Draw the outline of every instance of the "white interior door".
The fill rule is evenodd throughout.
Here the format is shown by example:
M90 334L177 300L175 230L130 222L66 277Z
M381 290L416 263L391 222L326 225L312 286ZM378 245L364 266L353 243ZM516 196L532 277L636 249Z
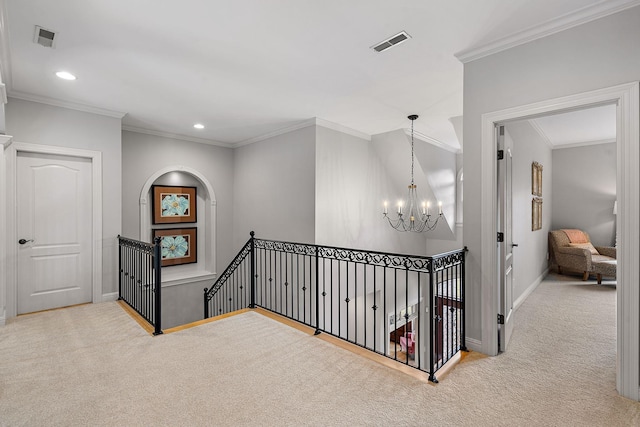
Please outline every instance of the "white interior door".
M19 241L15 243L18 248L17 293L18 299L17 304L18 314L83 303L92 301L92 165L90 159L62 156L19 152L17 159L17 232Z
M512 223L512 148L509 140L505 139L505 129L503 125L496 126L497 146L503 160L498 160L498 228L499 236L497 245L498 251L500 286L500 312L498 316L498 343L499 351L506 351L514 326L513 293L513 256Z

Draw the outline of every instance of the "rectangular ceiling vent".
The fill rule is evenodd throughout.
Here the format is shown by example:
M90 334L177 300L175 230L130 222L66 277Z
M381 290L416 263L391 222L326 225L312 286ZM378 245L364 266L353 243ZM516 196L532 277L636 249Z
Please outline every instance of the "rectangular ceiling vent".
M404 31L399 33L371 47L371 48L377 52L381 52L399 44L405 41L411 37Z
M55 44L56 34L55 32L41 27L36 25L35 30L34 42L42 46L50 48L55 48Z

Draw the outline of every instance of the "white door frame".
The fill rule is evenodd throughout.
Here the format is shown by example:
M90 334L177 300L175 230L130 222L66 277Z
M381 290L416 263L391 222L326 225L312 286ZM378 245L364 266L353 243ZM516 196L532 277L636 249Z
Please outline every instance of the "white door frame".
M5 147L4 159L6 168L4 180L0 184L5 187L0 193L5 195L7 203L3 203L0 207L0 216L6 217L6 229L5 252L7 261L4 278L4 286L6 290L6 319L17 316L17 226L17 182L16 178L18 153L30 153L56 155L90 159L92 168L92 299L94 303L102 301L102 159L101 152L89 150L35 144L20 142L14 142ZM0 282L0 296L2 293L2 282Z
M547 114L554 111L579 109L588 106L615 103L617 107L617 182L618 215L616 223L616 235L618 239L617 296L617 390L623 396L638 401L640 396L640 309L640 267L638 263L640 256L640 185L640 97L639 82L634 82L616 86L482 114L481 156L482 168L481 246L481 270L484 277L481 286L482 352L495 356L498 350L496 316L499 311L499 288L497 255L495 251L497 206L496 148L494 134L494 124L507 121Z

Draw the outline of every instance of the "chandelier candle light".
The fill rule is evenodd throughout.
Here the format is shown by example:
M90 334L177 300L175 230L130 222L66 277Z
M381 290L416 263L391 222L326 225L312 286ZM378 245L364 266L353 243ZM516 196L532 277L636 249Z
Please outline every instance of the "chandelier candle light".
M414 122L418 117L418 115L411 115L407 117L411 122L411 182L408 187L408 195L406 201L402 200L398 202L396 215L392 218L388 213L388 203L384 201L384 210L383 215L395 230L403 232L417 232L430 231L435 229L439 219L443 216L442 211L442 202L438 202L438 215L433 218L430 212L430 201L423 201L420 205L418 201L417 188L414 182Z

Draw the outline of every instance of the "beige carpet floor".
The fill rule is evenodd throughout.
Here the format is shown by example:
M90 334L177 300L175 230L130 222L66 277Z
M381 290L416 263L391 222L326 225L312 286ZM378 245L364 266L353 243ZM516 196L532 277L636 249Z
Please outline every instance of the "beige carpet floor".
M542 283L517 312L517 326L508 352L496 357L468 357L435 387L253 312L158 337L150 337L115 303L88 305L18 317L0 330L0 426L124 426L343 425L444 426L448 425L527 426L640 426L640 404L618 396L615 390L615 287L595 285L560 276Z

